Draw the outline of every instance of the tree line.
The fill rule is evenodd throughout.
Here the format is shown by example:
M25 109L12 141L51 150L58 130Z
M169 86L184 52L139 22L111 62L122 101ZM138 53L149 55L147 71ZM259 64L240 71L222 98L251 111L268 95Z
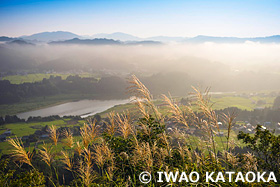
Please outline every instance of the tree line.
M83 78L78 76L74 76L70 75L64 80L59 76L52 76L48 79L44 78L43 80L39 82L18 84L12 84L7 80L0 80L0 104L11 104L19 102L29 98L51 96L61 94L91 94L96 96L96 98L103 98L107 99L111 97L117 98L121 98L125 97L124 91L126 87L126 81L122 78L114 76L101 78L99 81L95 78Z

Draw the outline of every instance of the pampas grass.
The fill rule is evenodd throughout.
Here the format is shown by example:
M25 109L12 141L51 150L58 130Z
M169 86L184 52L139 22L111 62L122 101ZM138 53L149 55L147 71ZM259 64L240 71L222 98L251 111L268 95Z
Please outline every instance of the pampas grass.
M109 161L111 161L113 162L114 156L113 152L111 150L107 144L106 144L104 140L103 140L101 144L97 145L94 145L94 151L95 149L94 155L94 159L97 165L102 169L103 169L105 163ZM113 166L113 163L112 163L109 165Z
M30 151L27 152L24 147L22 141L16 137L14 139L10 139L8 140L9 144L10 144L15 148L12 151L12 157L17 161L21 163L25 163L33 167L32 162L31 164L33 154L30 153Z
M65 138L65 142L64 143L67 147L72 148L73 148L74 143L73 136L73 135L70 129L65 129L63 132L63 134Z
M108 114L109 122L105 121L106 127L106 128L105 132L110 136L114 136L117 129L117 127L115 122L116 118L115 120L116 115L115 112L111 112Z
M189 126L186 119L187 116L185 114L179 107L178 105L173 102L175 101L173 101L166 96L167 95L162 95L162 96L164 100L168 105L169 107L169 111L171 114L171 118L172 118L179 123L181 123L185 125L186 127L190 127Z
M82 161L79 163L78 176L82 179L82 183L87 187L90 186L90 185L92 182L96 177L94 173L93 168L89 166L86 163L85 165Z
M74 152L77 152L80 157L82 152L82 147L79 141L77 143L76 141L76 146L74 150L76 151Z
M45 144L42 147L42 149L39 149L39 152L40 156L45 163L50 167L51 167L51 165L54 161L55 154L53 153L52 152L52 148L48 148Z
M99 130L99 126L96 125L96 121L90 122L90 120L88 120L88 122L89 124L84 123L84 126L80 129L80 133L82 137L84 147L88 147L90 143L94 141L98 136Z
M70 171L72 171L73 165L73 161L72 163L70 156L68 155L70 154L63 151L61 151L63 158L62 157L62 162L66 165L65 168L66 169Z
M122 115L118 114L116 116L116 121L118 125L118 130L125 139L127 139L130 134L132 134L133 130L132 131L132 126L131 126L129 113L125 114L120 114Z
M90 132L89 134L89 129L88 125L84 123L84 126L80 128L80 133L82 137L82 141L84 146L85 147L87 148L91 141Z
M53 124L52 126L50 126L48 130L50 135L50 138L54 143L56 146L58 141L59 136L57 132L56 128Z
M129 80L130 86L128 89L130 93L135 94L135 96L141 99L143 101L138 100L136 103L138 106L142 114L146 115L146 112L144 112L143 104L149 107L153 112L155 116L158 121L163 120L163 119L160 112L159 112L157 107L154 105L153 101L153 97L152 95L145 85L134 75L132 75L130 82ZM143 103L140 105L139 106L139 101Z

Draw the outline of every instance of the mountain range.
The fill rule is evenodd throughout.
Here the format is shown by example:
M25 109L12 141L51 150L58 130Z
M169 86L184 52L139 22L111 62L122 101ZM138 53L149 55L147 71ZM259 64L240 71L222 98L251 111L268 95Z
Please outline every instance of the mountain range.
M38 33L28 36L21 36L20 38L24 39L25 40L37 41L46 42L62 40L67 40L75 38L79 38L82 37L78 35L70 32L60 31L57 31L53 32L44 32Z
M220 37L200 35L195 37L179 37L159 36L144 38L142 38L128 34L119 32L108 34L103 33L101 34L96 34L91 36L87 36L79 35L69 32L63 31L56 31L54 32L42 32L27 36L21 36L17 38L13 38L5 36L0 37L0 41L3 42L13 41L14 40L19 39L34 43L41 42L45 42L50 43L54 42L60 43L58 42L70 43L72 42L85 43L87 42L92 43L93 41L88 41L94 39L102 39L114 40L113 44L121 41L127 44L135 43L139 42L143 42L143 44L155 42L169 43L169 42L192 43L203 43L207 42L220 43L243 43L247 41L265 43L280 43L280 35L269 36L265 37L244 38L232 37ZM77 39L84 40L79 42ZM70 41L74 39L77 41ZM95 40L94 42L99 43Z
M71 44L88 45L157 45L162 44L161 42L151 41L140 41L126 42L122 42L118 40L109 39L105 38L99 38L89 39L85 39L73 38L73 39L61 41L55 41L48 43L51 44Z
M245 38L231 37L220 37L206 36L200 35L198 36L184 40L184 42L195 43L213 42L214 43L243 43L247 41L265 43L280 43L280 35L269 36L265 37Z

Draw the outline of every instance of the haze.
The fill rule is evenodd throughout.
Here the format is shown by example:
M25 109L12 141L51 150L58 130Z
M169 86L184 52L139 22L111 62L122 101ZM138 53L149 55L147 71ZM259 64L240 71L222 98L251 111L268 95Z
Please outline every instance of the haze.
M115 75L124 77L133 73L143 77L154 75L161 73L165 74L172 73L183 73L188 80L192 85L199 84L206 86L211 86L214 90L221 91L250 90L279 89L280 74L278 73L280 69L280 44L264 44L249 42L241 44L218 44L214 43L194 44L170 44L150 46L138 45L112 46L108 45L104 46L70 45L52 45L46 44L34 46L7 45L1 49L1 70L6 72L23 70L31 72L33 71L48 72L52 71L59 72L87 72L96 73L104 75ZM172 80L173 77L168 77ZM175 83L177 78L174 78Z

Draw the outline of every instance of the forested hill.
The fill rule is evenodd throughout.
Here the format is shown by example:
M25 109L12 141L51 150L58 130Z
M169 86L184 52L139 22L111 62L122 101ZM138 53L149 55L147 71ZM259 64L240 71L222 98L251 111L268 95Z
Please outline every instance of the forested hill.
M59 76L51 76L50 79L44 79L40 82L29 83L17 84L12 84L7 80L0 81L0 104L10 104L19 102L24 100L24 99L36 97L49 96L60 94L89 94L93 95L97 99L108 99L113 98L115 99L124 98L128 96L124 93L127 86L126 80L125 79L113 76L109 77L104 77L99 80L92 78L82 78L78 76L68 76L66 80L64 80Z

